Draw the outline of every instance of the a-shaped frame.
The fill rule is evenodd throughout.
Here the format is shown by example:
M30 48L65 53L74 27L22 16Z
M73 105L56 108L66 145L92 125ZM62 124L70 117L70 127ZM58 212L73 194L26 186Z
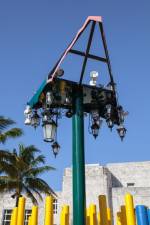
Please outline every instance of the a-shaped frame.
M103 62L107 64L110 78L110 82L114 90L114 81L112 73L109 55L107 45L105 36L102 22L102 18L99 16L89 16L86 20L82 27L81 27L72 41L67 48L63 53L60 58L57 62L56 64L49 74L47 82L49 82L53 81L54 78L58 69L59 69L61 64L69 52L70 53L75 54L84 57L84 59L83 63L80 77L79 82L80 86L82 84L84 73L86 68L87 60L90 59L91 59ZM96 23L97 23L99 27L105 54L105 58L101 57L96 55L90 54L90 49L92 42L94 32ZM73 49L74 44L75 44L85 30L88 26L88 25L92 23L88 41L87 44L86 51L84 52L77 50Z

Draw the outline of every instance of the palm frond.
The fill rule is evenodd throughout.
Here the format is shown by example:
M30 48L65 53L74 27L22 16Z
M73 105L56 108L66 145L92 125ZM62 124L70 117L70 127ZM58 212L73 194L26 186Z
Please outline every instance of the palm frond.
M27 163L29 163L34 160L36 152L37 153L41 151L38 149L33 145L31 145L26 147L22 145L19 145L19 157L20 157Z
M32 191L37 194L38 198L42 201L43 201L43 198L39 191L36 190L36 188L33 188Z
M0 133L5 129L6 129L11 125L15 124L16 123L12 120L8 118L6 118L2 116L0 116Z
M3 176L0 176L0 192L7 191L13 191L19 194L15 195L16 197L22 193L25 192L32 201L33 203L37 204L37 201L36 196L40 199L42 200L42 193L47 194L51 194L55 196L56 196L55 192L52 189L44 180L38 177L44 173L49 171L54 170L54 168L46 165L40 166L38 165L45 164L45 157L42 155L37 155L38 152L41 152L33 145L27 146L27 147L21 144L19 146L19 151L15 150L13 150L13 152L8 151L0 150L0 172L1 172ZM34 193L36 194L34 197Z
M8 150L0 150L0 160L1 160L5 159L6 160L10 158L12 158L12 153Z
M12 179L8 178L8 176L0 176L0 192L9 191L15 190L18 185L17 181Z
M56 194L52 189L43 179L39 178L27 178L26 181L26 183L30 189L35 188L42 193L49 194L47 195L53 194L51 195L57 196Z
M34 195L30 190L30 189L25 186L24 185L24 190L27 196L28 197L29 197L34 205L38 205L38 201L37 200L34 196Z
M3 133L0 133L0 143L5 143L8 138L13 138L20 137L23 133L23 131L19 128L13 128Z
M11 164L8 162L4 161L0 161L0 173L2 173L6 174L12 178L18 177L17 176L18 174L16 168L13 164Z
M39 165L40 163L43 164L45 163L45 156L44 155L40 155L36 157L32 162L32 166L34 166L34 167Z
M46 172L53 170L54 170L56 169L50 166L41 166L43 167L39 167L33 168L32 166L29 170L25 171L25 173L26 175L31 176L36 178L37 176L41 175Z
M14 154L13 154L8 150L0 150L0 165L2 161L3 162L6 162L14 165L14 164L16 160L16 158Z

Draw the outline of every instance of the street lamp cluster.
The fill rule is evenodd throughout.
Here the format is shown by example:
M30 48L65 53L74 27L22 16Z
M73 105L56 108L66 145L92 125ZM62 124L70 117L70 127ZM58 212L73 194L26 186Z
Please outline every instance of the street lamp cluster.
M60 74L65 74L61 68L61 72L57 70L57 76L54 83L47 85L41 94L39 100L38 104L32 109L28 104L24 112L26 117L25 122L26 125L31 125L36 129L42 122L44 141L52 143L52 149L55 156L59 153L60 146L57 141L58 120L64 116L68 118L72 117L74 113L73 103L74 99L74 94L77 90L77 83L60 78ZM120 105L116 104L115 99L113 95L113 88L110 83L105 87L101 85L97 85L98 72L92 71L90 74L90 78L89 85L83 85L83 101L84 111L86 115L89 114L89 119L90 123L89 127L89 131L94 137L96 139L99 133L103 120L105 120L108 126L111 130L115 124L118 125L117 131L122 141L125 136L126 130L123 124L124 120L125 113ZM38 110L41 105L42 110Z
M40 124L42 119L43 134L45 143L46 142L51 142L52 144L52 148L55 158L58 153L60 148L60 146L57 141L57 121L59 113L53 112L52 111L50 108L49 101L50 100L49 97L50 93L48 92L46 96L47 96L46 100L48 100L46 103L47 107L41 112L41 114L40 116L36 109L32 113L32 109L31 108L28 104L24 112L26 118L25 120L25 124L33 126L36 129Z
M74 38L52 69L37 91L28 103L24 113L26 117L25 124L33 126L35 128L42 124L44 137L44 141L52 143L52 149L55 156L59 153L60 146L57 141L58 120L64 116L68 118L72 118L72 172L73 194L73 225L86 225L84 214L85 216L85 174L84 139L84 116L88 114L89 116L89 132L97 139L98 134L104 120L112 131L113 126L117 126L117 131L122 141L124 138L126 133L126 129L124 126L124 118L127 114L123 109L118 102L116 91L116 86L113 77L110 60L107 47L103 26L102 19L100 16L89 16ZM83 58L83 62L80 74L76 81L66 80L62 78L64 71L60 68L63 61L68 54L72 54ZM98 72L93 70L90 74L89 83L84 83L83 80L88 60L93 60L105 64L107 67L107 73L109 76L109 82L105 86L98 83ZM96 25L98 25L104 52L104 56L100 56L90 53L90 49ZM91 24L90 32L87 44L86 50L82 51L74 49L75 44L85 30Z

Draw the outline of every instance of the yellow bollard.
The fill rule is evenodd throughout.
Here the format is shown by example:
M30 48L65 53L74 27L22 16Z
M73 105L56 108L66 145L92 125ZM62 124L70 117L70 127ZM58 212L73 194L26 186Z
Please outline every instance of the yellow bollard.
M17 224L18 225L24 225L25 210L25 198L24 197L20 197L19 200L18 209Z
M29 216L28 219L28 225L32 225L32 216Z
M109 208L107 208L107 213L108 225L111 225L112 224L111 215L111 209Z
M13 210L13 221L12 225L17 225L17 220L18 208L16 206Z
M101 225L100 215L100 211L99 213L98 211L97 216L98 225Z
M90 206L90 225L97 225L97 216L96 209L96 205L92 204Z
M133 198L131 194L127 193L125 196L125 201L126 211L127 225L136 225L135 215L134 211L134 207Z
M14 217L14 209L12 209L11 218L10 225L13 225Z
M64 215L63 206L60 214L60 225L64 225Z
M33 206L32 208L32 212L31 223L33 225L38 225L38 207L37 206Z
M121 216L123 225L127 225L126 213L126 209L124 205L121 205Z
M60 219L60 225L69 225L69 206L68 205L64 205L62 208Z
M122 222L121 216L121 212L117 212L117 216L116 220L117 218L117 223L115 224L120 225L124 225Z
M53 197L52 196L48 196L46 197L45 208L45 220L44 225L53 225Z
M86 225L90 225L90 208L87 208L86 211Z
M107 214L107 209L106 196L104 195L100 195L99 198L99 205L100 215L101 221L101 225L108 225Z
M65 219L66 221L65 220L65 225L69 225L69 206L67 205L65 205L64 208Z

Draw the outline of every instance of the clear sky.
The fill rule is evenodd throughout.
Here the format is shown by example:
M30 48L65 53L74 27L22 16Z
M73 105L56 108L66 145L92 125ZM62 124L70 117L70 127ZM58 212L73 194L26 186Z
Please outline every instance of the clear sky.
M55 190L61 190L63 172L65 167L71 166L71 146L71 120L65 118L60 121L58 133L58 140L61 146L60 152L56 160L54 159L50 145L43 142L43 136L41 127L35 132L33 128L24 126L24 117L23 113L26 103L30 98L46 76L82 24L88 15L101 15L103 18L108 47L110 55L114 77L119 95L119 101L129 113L125 125L128 131L123 144L120 140L114 128L112 134L104 122L99 136L96 141L87 131L87 118L85 122L85 143L86 163L98 163L103 165L114 162L137 161L150 160L150 134L149 130L150 124L150 70L149 66L150 52L150 0L107 0L103 1L97 0L45 0L41 1L29 0L24 1L16 0L0 0L0 88L0 114L12 118L17 122L17 126L23 128L25 135L16 141L10 141L3 147L13 149L19 143L24 143L25 145L34 144L40 149L46 157L48 163L57 169L44 177ZM67 77L79 77L80 68L76 64L77 57L69 57L64 65ZM99 71L101 77L102 75L101 66L97 64L92 64L91 68ZM93 51L97 52L99 43L96 37L97 42ZM83 47L86 42L82 38L79 46ZM90 67L86 72L86 76L89 76Z

